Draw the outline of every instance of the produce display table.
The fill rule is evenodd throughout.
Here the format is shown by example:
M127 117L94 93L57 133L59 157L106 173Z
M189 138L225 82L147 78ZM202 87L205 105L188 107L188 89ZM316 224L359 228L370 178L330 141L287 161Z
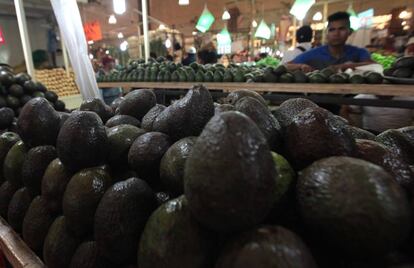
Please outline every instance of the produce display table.
M31 250L24 242L13 230L4 219L0 216L0 249L3 253L11 265L15 268L35 268L46 267L42 262Z
M410 97L414 97L414 85L378 84L316 84L306 83L302 84L296 83L277 83L273 84L269 83L202 83L211 91L213 96L218 97L224 97L226 93L240 89L246 89L262 93L264 98L269 100L282 102L287 99L297 97L304 97L319 103L327 103L353 105L368 106L394 107L407 108L414 108L414 100L374 99L354 99L352 95L361 94L369 94L381 96ZM182 90L191 88L197 82L166 82L162 83L158 82L108 82L104 83L98 83L98 87L102 89L108 88L119 87L123 88L126 92L134 88L152 88L166 95L182 95Z

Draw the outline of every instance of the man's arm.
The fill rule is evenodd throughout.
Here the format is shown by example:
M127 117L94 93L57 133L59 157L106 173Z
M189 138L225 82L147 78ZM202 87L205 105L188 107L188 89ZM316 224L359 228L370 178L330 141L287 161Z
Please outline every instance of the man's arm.
M312 67L306 64L307 60L307 57L308 53L307 52L303 53L298 56L291 61L284 65L288 68L287 69L291 71L300 70L306 73L314 70Z
M375 62L371 60L367 60L367 61L355 63L348 63L335 65L331 66L334 70L338 71L339 70L344 71L348 69L355 69L357 67L371 64L375 63Z

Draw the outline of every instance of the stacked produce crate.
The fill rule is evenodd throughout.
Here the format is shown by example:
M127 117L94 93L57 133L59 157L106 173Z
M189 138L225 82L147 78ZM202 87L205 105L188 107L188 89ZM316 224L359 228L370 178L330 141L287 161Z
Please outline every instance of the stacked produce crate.
M75 82L75 76L73 72L74 71L70 71L70 76L68 77L65 70L62 68L55 68L57 69L43 70L36 70L36 76L37 80L44 84L48 89L53 91L58 94L59 97L68 96L79 94L79 90Z

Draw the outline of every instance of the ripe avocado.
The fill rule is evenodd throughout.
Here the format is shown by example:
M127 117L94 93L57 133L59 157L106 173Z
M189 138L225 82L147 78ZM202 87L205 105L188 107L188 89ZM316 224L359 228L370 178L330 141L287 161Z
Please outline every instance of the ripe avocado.
M108 120L105 125L105 126L109 128L120 125L124 124L131 125L136 127L140 127L141 125L141 124L137 118L127 115L116 115Z
M280 76L284 74L288 71L286 67L287 66L281 65L280 65L275 69L273 70L275 71L273 71L275 75Z
M317 266L308 248L298 235L283 227L279 226L263 226L253 230L245 232L228 241L221 253L216 264L215 268L236 268L259 267L265 268L276 267L286 268L291 267L316 268Z
M60 127L60 116L45 98L35 98L26 103L21 111L17 123L18 133L26 145L30 148L42 145L56 145L56 139L58 135Z
M349 125L347 126L350 133L354 138L355 139L376 140L376 136L370 132L366 130L362 129L359 128L354 126Z
M184 190L184 183L183 181L185 164L191 152L197 138L198 137L187 137L180 140L175 143L168 149L164 155L161 160L160 167L160 178L161 184L168 192L172 193L176 196L183 194Z
M4 86L8 87L15 83L15 79L12 73L3 69L4 70L0 70L0 84L4 85Z
M187 82L187 74L184 69L179 69L178 72L179 82Z
M380 74L375 72L371 72L366 75L365 74L365 79L368 84L381 84L383 81L383 76Z
M294 81L294 76L290 73L287 72L287 73L282 74L279 78L279 82L282 83L293 83Z
M156 104L156 97L153 91L149 89L140 89L132 91L125 96L125 100L120 103L119 108L119 114L128 115L132 116L140 120L141 120L144 115Z
M0 135L0 163L3 164L8 152L13 145L20 140L20 138L16 133L12 132L4 132L4 133ZM1 168L0 177L0 184L4 182L3 168Z
M34 197L40 193L42 178L48 166L57 156L56 150L54 146L47 145L45 146L41 146L35 147L29 150L26 156L22 166L21 177L23 184L30 192Z
M46 237L44 242L43 251L43 259L45 263L48 268L68 268L71 260L77 248L81 241L70 234L67 230L68 225L66 221L64 216L59 216L61 217L56 218L49 229Z
M24 217L22 231L22 235L25 242L29 247L37 253L41 253L43 246L44 241L50 227L54 220L54 216L49 212L47 201L40 196L36 196L32 201Z
M390 129L378 135L376 141L380 142L389 148L396 154L402 158L410 165L414 165L414 144L410 143L410 141L399 131L394 129Z
M293 71L294 81L296 83L307 83L309 80L308 76L303 72L299 70L298 70L294 72Z
M108 161L111 165L115 166L119 166L128 162L128 153L130 148L132 144L135 140L137 138L141 135L145 133L145 130L139 128L131 125L119 125L111 128L107 130L108 140L107 144L108 148Z
M218 231L231 232L245 229L261 222L269 212L272 207L274 200L276 170L272 158L266 139L260 130L249 117L239 112L224 112L213 117L206 126L198 138L186 163L184 175L184 192L191 210L196 219L208 228Z
M45 94L45 98L49 101L53 103L54 103L58 100L58 96L55 92L51 91L46 91Z
M349 78L349 82L353 84L362 84L366 82L364 76L363 76L359 74L355 74L353 75Z
M320 71L320 73L321 73L327 78L328 78L336 73L335 72L332 68L327 67L329 68L325 68Z
M62 201L65 190L67 185L71 178L73 174L66 169L63 165L61 161L57 158L50 163L47 168L43 176L41 188L42 197L46 202L47 206L49 210L52 214L57 214L61 213L62 209Z
M294 117L302 111L307 108L311 108L318 107L318 105L311 101L303 98L293 98L295 99L291 99L284 101L274 113L275 116L278 121L282 127L282 128L286 128L292 121Z
M11 199L8 207L7 220L10 225L17 233L21 233L23 221L26 212L29 207L33 197L30 192L25 186L16 191Z
M8 88L9 94L13 96L14 97L19 98L23 96L24 95L24 91L23 87L18 84L14 84L12 85Z
M222 104L214 103L215 111L215 115L219 113L225 112L228 111L232 111L234 110L234 106L230 104Z
M213 82L214 78L214 76L213 72L209 71L208 71L204 73L204 82Z
M6 102L7 106L15 110L19 108L21 104L19 99L13 96L9 95L6 98Z
M31 76L26 73L20 73L16 75L15 76L15 82L20 85L23 86L25 82L30 80L32 79Z
M346 82L346 78L345 80L344 77L339 74L334 74L330 76L329 75L329 79L328 77L330 83L337 84L342 84Z
M213 77L214 82L218 83L219 82L223 82L223 77L222 73L218 70L216 70Z
M190 69L185 71L187 78L187 82L195 82L195 79L196 75L193 69Z
M223 78L223 82L233 82L234 77L232 72L228 69L227 69L224 74Z
M286 130L285 137L285 145L288 158L295 167L301 169L307 166L313 162L322 158L333 156L352 156L356 149L355 140L349 132L346 124L342 121L335 118L333 114L322 108L317 107L315 108L307 108L295 116Z
M6 129L10 127L13 122L15 114L13 110L12 109L7 107L2 107L4 108L0 108L0 129Z
M234 78L233 80L234 82L238 82L241 83L246 81L245 77L244 76L244 72L240 69L234 74Z
M61 100L57 100L54 104L54 107L56 111L64 112L66 108L66 104L62 101Z
M107 172L101 167L96 167L94 168L84 169L75 174L70 180L64 193L62 205L63 211L63 215L65 216L68 230L73 235L80 238L84 237L88 234L92 233L95 213L97 207L106 190L111 184L111 178Z
M153 123L159 114L166 108L165 106L160 104L157 104L153 107L152 107L142 119L142 123L141 127L145 130L149 132L150 131L152 131L153 125Z
M414 126L407 126L409 127L405 127L398 129L413 146L414 146Z
M195 82L200 82L198 83L203 82L204 82L204 73L200 70L198 70L195 77Z
M177 70L173 72L171 76L171 81L174 82L179 82L179 77L178 72Z
M393 68L413 68L414 66L414 57L410 56L406 56L408 57L402 57L396 60L393 65Z
M8 207L11 200L14 194L18 189L19 188L13 185L8 181L6 181L1 184L0 189L0 216L6 220L7 220Z
M74 254L71 260L69 268L111 268L115 266L102 256L99 252L95 241L86 241L79 245Z
M84 168L96 166L101 164L105 161L107 154L107 135L101 119L100 119L96 113L84 111L79 111L72 113L62 126L57 139L56 145L58 156L66 168L75 171Z
M226 102L227 102L232 105L235 105L237 101L238 101L244 97L251 97L256 99L262 103L263 105L267 105L265 99L258 93L257 92L244 89L240 89L242 90L237 90L230 92L226 98Z
M84 100L79 109L81 111L89 111L94 112L100 117L104 124L107 120L113 116L113 112L111 107L107 105L99 98L94 98L92 99Z
M43 92L37 91L33 93L32 96L34 98L45 98L45 94Z
M119 106L119 104L126 98L122 97L119 97L115 99L115 101L114 99L110 105L113 111L116 111Z
M281 151L282 144L281 133L281 128L279 123L267 107L261 103L257 99L250 97L244 97L236 102L235 106L235 110L243 113L249 117L254 121L265 137L271 150Z
M342 255L357 258L364 258L372 256L380 256L398 247L408 236L411 228L411 209L406 196L402 189L383 168L363 160L347 157L330 157L316 162L309 166L299 175L297 187L297 198L301 214L306 225L313 235L327 248L331 248Z
M143 268L167 267L172 268L205 268L214 267L214 250L215 236L209 231L200 226L191 214L188 202L183 195L178 198L171 200L161 206L152 214L147 223L140 240L138 252L138 267Z
M137 258L137 253L136 246L147 221L152 212L156 209L157 205L154 193L145 181L137 178L130 178L130 179L116 183L107 190L100 202L95 214L94 235L98 249L108 259L118 264L124 264L132 262Z
M20 98L20 102L22 106L23 104L23 106L33 98L29 95L24 95Z
M197 136L203 129L205 125L214 114L214 106L212 97L208 89L201 85L195 85L188 91L184 97L166 108L158 115L153 123L153 131L161 132L170 136L173 141L175 141L188 136Z
M266 71L265 69L264 76L264 82L270 83L274 83L278 82L278 77L273 71L273 69L267 69Z
M6 156L3 163L3 172L4 178L12 184L17 187L21 187L23 185L21 177L22 166L26 157L27 153L27 148L22 141L18 141L11 147Z

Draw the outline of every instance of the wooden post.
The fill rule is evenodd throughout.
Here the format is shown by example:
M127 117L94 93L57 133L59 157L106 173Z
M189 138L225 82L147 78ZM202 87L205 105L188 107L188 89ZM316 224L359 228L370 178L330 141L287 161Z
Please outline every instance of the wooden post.
M326 29L325 25L327 21L328 13L328 1L325 1L323 5L323 27L322 40L322 44L325 44L326 40Z
M295 16L293 16L293 29L292 44L293 47L296 47L297 40L296 40L297 24L297 20Z
M142 10L143 22L144 40L145 61L147 63L150 56L149 36L148 27L148 15L147 4L147 0L142 0Z

